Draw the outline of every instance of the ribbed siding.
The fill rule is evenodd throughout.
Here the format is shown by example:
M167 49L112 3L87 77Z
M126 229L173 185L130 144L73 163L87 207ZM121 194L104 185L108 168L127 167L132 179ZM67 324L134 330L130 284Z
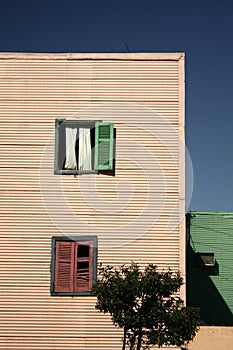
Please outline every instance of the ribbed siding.
M83 57L55 55L0 54L0 164L1 168L0 181L0 223L1 241L0 248L1 324L0 349L35 349L68 350L119 349L121 344L121 332L114 327L108 317L97 312L95 308L95 297L51 297L50 291L51 237L62 234L58 228L65 227L69 235L99 234L98 261L107 264L129 263L133 260L143 265L154 262L161 268L169 267L184 272L183 250L184 234L183 226L180 222L180 215L183 211L183 193L184 183L183 156L179 142L179 136L183 141L183 56L178 54L155 54L116 56L93 55L93 59ZM116 130L116 176L94 175L85 175L78 177L53 175L54 151L54 124L55 118L99 119L113 123ZM70 213L66 212L55 187L57 183L61 186L63 199L70 211L88 227L87 232L79 232L78 227L70 218ZM123 157L119 145L120 139L129 144L132 159ZM57 226L47 207L46 195L55 210ZM93 182L102 207L96 207L97 199L92 200ZM119 182L130 183L133 189L131 195L128 187L118 188ZM167 227L172 215L175 226L169 233ZM151 117L157 114L167 119L165 123ZM107 246L119 240L123 243L119 246ZM143 145L144 151L139 155L137 145ZM160 166L156 171L154 164L155 158ZM119 195L121 202L117 211L113 210L118 204ZM133 161L135 159L143 165L143 169ZM143 220L138 220L145 207ZM149 194L154 200L148 204ZM122 120L122 107L126 112ZM169 139L169 147L163 143ZM153 135L154 128L159 138ZM115 107L122 102L119 110ZM153 169L153 177L148 180ZM129 224L138 221L136 226Z
M192 211L189 215L190 248L188 263L189 268L188 275L188 300L191 305L200 305L204 321L211 325L233 325L233 290L232 277L233 255L233 213L215 212L202 212ZM216 261L216 267L211 269L207 267L205 268L196 266L196 262L193 254L199 252L205 252L214 253Z

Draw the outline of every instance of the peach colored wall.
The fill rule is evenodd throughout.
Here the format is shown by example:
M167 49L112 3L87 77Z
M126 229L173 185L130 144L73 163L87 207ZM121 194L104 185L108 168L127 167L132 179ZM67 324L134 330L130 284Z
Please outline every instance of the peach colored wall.
M206 327L201 327L195 338L193 342L188 345L187 349L190 350L229 350L233 349L233 327L208 327L204 326Z
M185 225L179 218L184 217L184 151L180 144L180 140L184 141L184 54L176 54L26 54L0 53L0 163L1 167L0 182L0 307L1 311L0 328L0 349L17 350L91 350L95 349L116 350L121 347L121 333L111 323L108 316L98 313L95 309L95 297L50 297L51 237L59 235L99 235L98 258L102 263L117 265L134 261L142 265L155 262L160 268L180 269L185 274ZM56 118L97 119L113 122L116 129L116 177L102 175L60 176L53 174L54 150L54 122ZM113 247L116 240L121 242L120 246ZM169 144L163 143L164 138Z

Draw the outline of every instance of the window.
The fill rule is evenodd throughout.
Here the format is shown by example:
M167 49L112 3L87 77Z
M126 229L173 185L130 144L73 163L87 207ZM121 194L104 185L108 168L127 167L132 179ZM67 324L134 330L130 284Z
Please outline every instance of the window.
M97 248L97 237L93 236L89 237L73 237L69 238L65 237L52 237L52 266L51 271L52 275L51 282L51 295L90 295L96 279Z
M97 173L98 171L113 170L113 152L114 130L114 124L112 123L97 121L88 121L57 119L55 123L55 174L70 174Z

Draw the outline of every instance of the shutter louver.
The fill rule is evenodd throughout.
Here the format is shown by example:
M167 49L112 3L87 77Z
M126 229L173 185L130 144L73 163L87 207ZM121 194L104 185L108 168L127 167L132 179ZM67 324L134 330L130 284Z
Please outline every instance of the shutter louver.
M87 292L91 291L92 287L92 275L93 253L93 246L92 242L88 241L84 242L80 243L81 242L78 243L76 251L77 256L75 260L76 260L75 272L76 290L78 292Z
M55 292L72 292L73 290L73 274L74 276L73 266L72 262L74 261L74 242L62 241L57 241L56 244L56 257L55 280Z
M89 291L89 261L85 261L87 262L78 262L77 265L77 276L76 274L77 282L77 292L88 291Z
M113 123L101 122L97 122L95 125L95 170L112 170L113 168L113 151L114 131L114 125Z

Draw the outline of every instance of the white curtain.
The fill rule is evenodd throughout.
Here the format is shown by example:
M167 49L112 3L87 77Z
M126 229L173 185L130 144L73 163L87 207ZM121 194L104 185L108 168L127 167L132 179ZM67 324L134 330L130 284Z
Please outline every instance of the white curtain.
M79 170L90 170L92 169L91 164L91 141L90 128L79 128Z
M70 169L74 170L77 169L76 155L75 151L75 147L77 136L77 128L72 128L66 127L66 156L65 169Z

